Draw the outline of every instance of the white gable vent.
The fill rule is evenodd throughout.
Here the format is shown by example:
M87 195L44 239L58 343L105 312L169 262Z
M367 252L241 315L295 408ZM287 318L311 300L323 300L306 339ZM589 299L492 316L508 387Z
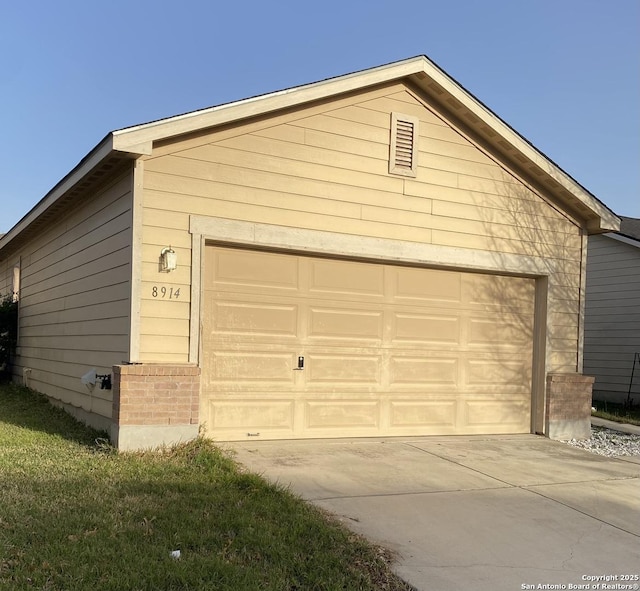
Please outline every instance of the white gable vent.
M418 118L397 113L391 113L391 134L389 168L389 173L415 177L417 168Z

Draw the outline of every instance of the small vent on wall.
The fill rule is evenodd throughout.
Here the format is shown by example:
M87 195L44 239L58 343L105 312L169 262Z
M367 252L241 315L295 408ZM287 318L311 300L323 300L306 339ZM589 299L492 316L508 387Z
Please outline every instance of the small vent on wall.
M418 119L413 117L396 113L391 113L391 134L389 168L389 173L415 177L417 168L417 149L418 127Z

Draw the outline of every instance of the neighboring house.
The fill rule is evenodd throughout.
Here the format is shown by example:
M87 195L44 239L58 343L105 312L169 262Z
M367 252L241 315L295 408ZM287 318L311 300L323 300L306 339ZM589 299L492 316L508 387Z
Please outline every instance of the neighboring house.
M549 437L588 436L592 380L582 376L584 258L587 235L619 230L618 217L428 59L421 56L373 69L111 132L0 241L0 293L19 287L20 331L15 371L26 383L90 424L108 429L119 448L136 448L193 437L203 425L208 435L218 440L451 434L544 433Z
M593 399L616 402L626 402L631 385L631 397L636 404L640 403L640 365L635 355L640 355L640 219L620 216L621 222L620 231L590 237L588 244L585 322L584 372L596 378L593 388ZM635 358L636 362L633 385L631 381Z

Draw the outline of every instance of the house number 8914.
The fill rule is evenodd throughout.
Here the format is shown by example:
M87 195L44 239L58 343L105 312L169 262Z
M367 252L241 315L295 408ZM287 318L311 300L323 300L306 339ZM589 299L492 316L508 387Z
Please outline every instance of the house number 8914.
M180 288L169 287L163 286L158 286L154 285L152 288L152 298L173 299L179 299L180 295Z

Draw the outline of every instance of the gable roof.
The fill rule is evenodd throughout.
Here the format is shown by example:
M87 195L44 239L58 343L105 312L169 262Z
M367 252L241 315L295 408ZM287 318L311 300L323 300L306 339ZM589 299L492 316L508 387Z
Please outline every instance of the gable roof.
M414 87L445 112L458 125L468 130L531 179L535 183L544 187L563 205L585 221L588 233L618 231L620 222L616 215L600 201L435 64L424 55L317 82L245 99L114 131L110 133L21 220L0 241L0 250L27 230L34 231L48 220L75 195L90 186L115 167L122 166L124 161L151 153L155 142L166 140L185 134L236 122L286 109L396 81L404 81Z

